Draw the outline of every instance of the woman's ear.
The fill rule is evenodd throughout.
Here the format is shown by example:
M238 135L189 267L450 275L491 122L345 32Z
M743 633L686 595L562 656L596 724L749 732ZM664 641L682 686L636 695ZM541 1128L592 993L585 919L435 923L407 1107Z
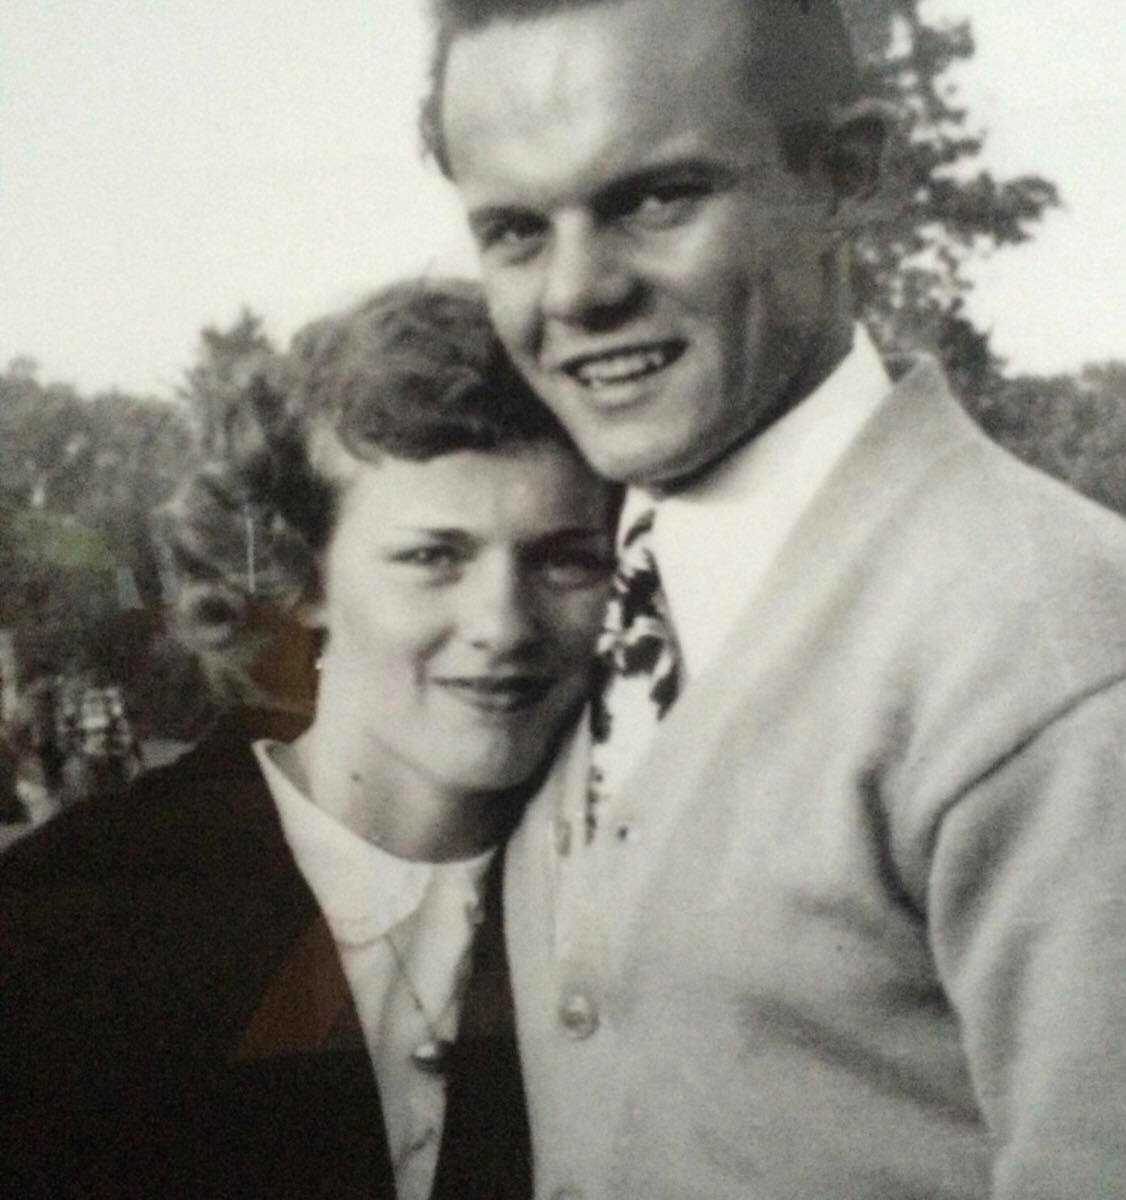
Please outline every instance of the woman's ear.
M304 601L295 608L294 615L299 624L309 629L323 631L326 627L325 607L322 599L315 601Z
M308 556L305 561L300 596L292 606L291 613L294 620L303 627L325 633L327 618L324 583L325 575L326 551L312 551L306 544L303 548Z
M886 198L882 189L885 180L887 150L895 118L894 109L888 104L868 100L851 105L836 116L831 129L816 154L815 168L830 188L833 196L833 224L843 232L852 232L868 224L885 210Z

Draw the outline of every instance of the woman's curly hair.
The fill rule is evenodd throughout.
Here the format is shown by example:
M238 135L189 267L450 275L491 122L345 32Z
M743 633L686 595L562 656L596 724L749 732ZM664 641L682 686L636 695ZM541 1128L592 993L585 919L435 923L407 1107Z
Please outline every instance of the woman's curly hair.
M320 596L319 562L334 527L338 500L362 463L376 463L385 455L421 462L457 450L486 450L547 439L571 446L565 431L510 364L491 326L479 287L469 281L422 279L400 282L376 292L354 307L310 324L295 335L287 358L249 381L227 427L228 453L193 472L156 517L156 534L167 548L177 581L176 614L181 637L199 650L231 652L246 648L247 633L261 634L298 606Z

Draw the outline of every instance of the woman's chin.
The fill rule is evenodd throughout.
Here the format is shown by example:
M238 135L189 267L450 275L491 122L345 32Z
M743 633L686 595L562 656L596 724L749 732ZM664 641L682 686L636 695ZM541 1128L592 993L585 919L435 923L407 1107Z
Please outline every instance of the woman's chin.
M548 752L544 745L527 746L518 744L507 748L503 754L490 753L475 760L468 760L454 766L445 773L447 785L450 791L472 794L517 791L523 787L530 787L539 774Z
M504 768L491 765L457 772L452 779L450 790L476 796L485 793L505 793L517 791L530 784L534 772L529 772L527 760Z

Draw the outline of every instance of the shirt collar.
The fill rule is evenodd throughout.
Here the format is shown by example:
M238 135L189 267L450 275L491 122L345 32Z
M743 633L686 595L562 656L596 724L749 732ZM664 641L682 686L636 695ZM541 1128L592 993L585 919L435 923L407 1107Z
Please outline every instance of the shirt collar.
M471 859L439 864L405 860L375 846L323 811L291 781L274 757L278 742L264 740L253 743L253 749L277 808L286 841L301 872L319 905L337 942L358 946L383 936L418 910L429 890L439 887L463 891L467 902L478 901L484 875L493 854L492 849Z
M686 678L697 671L711 659L764 578L777 553L837 463L888 391L889 379L869 334L857 325L851 350L831 375L801 403L689 489L656 499L640 489L629 489L619 530L624 533L646 507L657 507L653 544Z

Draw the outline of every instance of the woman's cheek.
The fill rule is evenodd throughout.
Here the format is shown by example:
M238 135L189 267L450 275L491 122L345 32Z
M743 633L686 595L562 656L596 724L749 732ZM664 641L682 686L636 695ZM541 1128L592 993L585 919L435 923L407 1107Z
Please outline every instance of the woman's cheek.
M567 630L566 639L568 655L575 658L592 656L601 625L609 592L608 588L596 589L579 597L569 607L565 621Z

